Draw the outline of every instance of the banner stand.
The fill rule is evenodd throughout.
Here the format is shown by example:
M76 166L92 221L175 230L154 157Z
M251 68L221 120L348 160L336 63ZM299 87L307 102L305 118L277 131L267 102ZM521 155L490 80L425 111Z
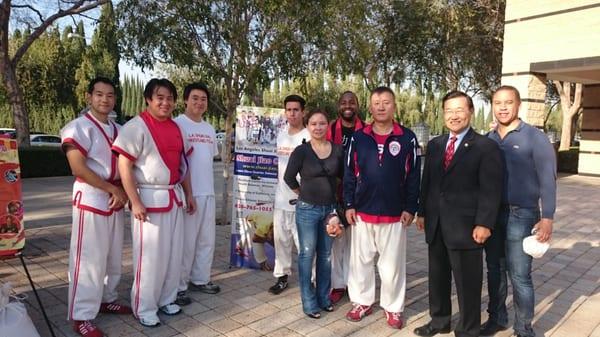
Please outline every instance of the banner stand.
M32 279L29 272L21 250L18 250L12 257L19 257L20 260L35 296L44 318L49 330L52 337L56 337L50 321L47 315L41 300L37 292L36 288ZM11 256L2 256L0 258L4 259L11 258Z

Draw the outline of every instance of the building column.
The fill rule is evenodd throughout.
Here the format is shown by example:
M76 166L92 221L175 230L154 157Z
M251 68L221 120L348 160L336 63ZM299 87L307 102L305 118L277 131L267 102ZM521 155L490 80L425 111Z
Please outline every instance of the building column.
M537 127L542 128L544 123L545 111L546 81L546 75L542 73L516 73L512 74L504 74L501 81L502 85L511 85L518 89L521 96L521 105L519 113L519 117L526 122Z
M580 146L578 168L578 173L584 175L589 175L600 176L600 84L593 84L591 85L584 85L583 92L583 105Z

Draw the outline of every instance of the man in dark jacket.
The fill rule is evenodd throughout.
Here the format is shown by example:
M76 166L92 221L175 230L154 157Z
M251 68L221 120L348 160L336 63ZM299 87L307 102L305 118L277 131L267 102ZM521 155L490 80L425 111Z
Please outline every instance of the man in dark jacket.
M376 254L379 253L378 268L381 279L381 292L380 305L385 311L388 325L399 330L403 325L402 314L405 294L406 226L411 224L416 211L419 192L420 170L419 146L415 134L410 130L394 122L393 118L396 111L395 96L389 87L379 87L372 91L369 108L373 118L373 123L354 133L348 149L344 179L344 200L348 222L353 225L352 232L348 289L350 299L353 303L353 308L345 315L349 320L358 321L372 312L372 305L375 300L375 274L373 266Z
M450 332L451 308L451 282L453 274L456 284L460 315L455 331L455 336L479 336L482 280L482 249L494 226L500 202L503 174L501 155L496 143L472 130L470 124L474 108L471 98L463 92L453 90L443 98L443 109L445 124L451 134L437 137L429 142L424 166L417 224L419 230L425 229L428 246L429 264L429 301L431 321L425 325L415 329L415 334L422 336L432 336L438 333L446 333Z

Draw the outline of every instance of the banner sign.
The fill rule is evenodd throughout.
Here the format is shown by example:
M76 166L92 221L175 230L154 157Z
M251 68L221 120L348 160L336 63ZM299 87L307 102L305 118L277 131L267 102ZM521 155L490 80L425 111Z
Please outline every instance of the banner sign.
M17 142L13 139L4 138L0 137L0 256L13 255L19 250L23 248L25 243L25 232L23 222L23 207L21 191L21 175L18 154Z
M235 144L232 209L231 248L230 262L231 266L258 268L269 270L274 264L273 231L273 210L278 172L278 162L276 152L276 141L278 132L286 128L286 121L283 109L238 106L236 113Z

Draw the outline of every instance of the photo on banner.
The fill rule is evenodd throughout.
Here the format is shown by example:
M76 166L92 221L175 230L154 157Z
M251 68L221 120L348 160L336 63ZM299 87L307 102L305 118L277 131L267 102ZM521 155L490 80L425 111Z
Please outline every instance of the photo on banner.
M13 255L23 248L25 243L25 233L23 221L23 206L21 190L21 175L18 154L17 142L13 139L4 138L0 137L0 243L0 256L9 256Z
M273 228L273 211L277 178L277 159L276 146L277 134L287 128L284 109L239 106L236 111L234 167L232 209L231 247L230 264L238 267L261 268L274 265Z

